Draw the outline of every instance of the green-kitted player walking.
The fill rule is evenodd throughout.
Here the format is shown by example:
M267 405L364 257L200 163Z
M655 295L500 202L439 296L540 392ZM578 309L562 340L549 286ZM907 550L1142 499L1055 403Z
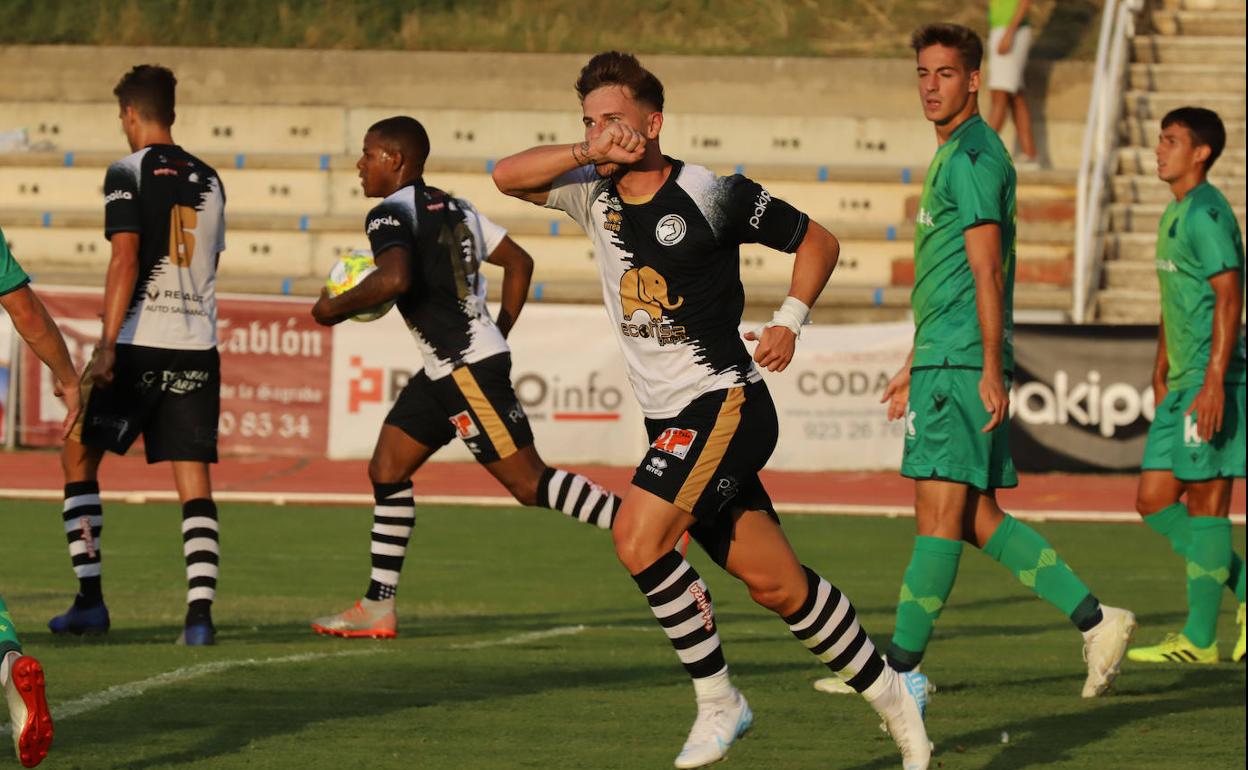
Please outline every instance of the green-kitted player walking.
M1087 672L1083 697L1104 694L1115 677L1137 621L1129 611L1102 605L1038 532L1001 511L995 490L1018 485L1008 443L1008 381L1013 371L1012 302L1015 266L1015 171L1007 150L977 112L982 44L973 31L957 25L939 24L918 29L911 43L917 55L918 86L925 117L935 125L939 148L927 171L915 228L916 281L911 297L917 335L908 361L885 388L889 419L905 418L905 436L902 475L915 480L917 536L901 588L894 634L886 655L891 666L905 675L913 690L928 686L918 669L935 623L953 588L964 541L981 549L1035 593L1058 608L1083 633ZM819 689L833 689L835 683L820 680Z
M45 695L45 677L41 664L34 657L24 654L12 618L4 601L0 596L0 685L7 703L11 732L19 761L26 767L35 767L46 757L53 736L53 725ZM76 372L58 328L29 284L30 279L11 254L4 236L0 231L0 306L10 318L17 332L30 346L33 351L53 372L55 393L65 401L67 412L63 428L67 431L77 418L80 410L80 395Z
M1224 586L1237 595L1240 632L1233 660L1245 658L1245 580L1243 559L1233 551L1229 512L1233 478L1245 476L1245 343L1239 326L1244 304L1244 246L1234 211L1223 194L1205 178L1225 146L1225 127L1216 113L1203 108L1182 107L1165 115L1156 150L1159 178L1169 184L1174 197L1161 218L1156 249L1156 267L1160 285L1162 310L1153 380L1157 408L1144 453L1136 506L1148 526L1168 539L1174 551L1185 559L1189 613L1183 630L1154 646L1131 649L1129 659L1146 662L1217 663L1216 625Z

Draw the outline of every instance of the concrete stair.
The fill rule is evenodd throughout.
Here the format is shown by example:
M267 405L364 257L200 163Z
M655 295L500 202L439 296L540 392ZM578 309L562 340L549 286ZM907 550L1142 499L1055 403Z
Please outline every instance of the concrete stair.
M1156 323L1160 310L1155 268L1156 234L1161 216L1173 198L1167 185L1157 179L1154 150L1162 116L1181 106L1200 106L1217 111L1227 128L1227 144L1209 179L1228 197L1243 230L1248 210L1245 180L1248 157L1245 124L1245 5L1243 0L1153 0L1139 22L1142 31L1131 43L1131 62L1127 74L1115 169L1107 212L1102 283L1095 302L1096 319L1110 323Z
M1245 54L1244 37L1228 35L1205 37L1172 36L1164 35L1139 35L1130 43L1134 63L1244 65L1248 58Z
M1168 204L1173 198L1168 186L1153 175L1121 175L1113 178L1113 195L1115 201L1125 203ZM1245 192L1245 182L1243 178L1228 178L1215 176L1210 181L1221 190L1233 207L1242 211L1248 203L1248 197Z
M1232 64L1167 64L1144 63L1131 65L1128 74L1127 87L1134 91L1187 92L1219 92L1230 86L1243 83L1245 76L1245 66Z
M1155 146L1160 129L1160 121L1152 118L1146 118L1126 117L1120 121L1120 138L1124 145L1151 148ZM1223 120L1227 133L1227 144L1226 149L1244 149L1248 144L1246 140L1245 121L1241 120Z

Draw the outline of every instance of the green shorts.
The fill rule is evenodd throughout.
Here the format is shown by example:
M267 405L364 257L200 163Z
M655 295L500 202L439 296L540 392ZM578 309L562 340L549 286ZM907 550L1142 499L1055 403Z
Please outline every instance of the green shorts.
M1196 432L1197 414L1185 414L1199 391L1199 386L1170 391L1158 407L1149 432L1141 466L1143 470L1168 470L1179 480L1193 482L1213 479L1245 476L1245 384L1227 383L1225 387L1225 404L1222 430L1209 442L1202 441Z
M982 372L977 369L939 367L912 370L901 475L916 479L937 479L959 482L981 489L1014 488L1018 482L1009 447L1008 419L990 433L981 432L989 417L977 390Z

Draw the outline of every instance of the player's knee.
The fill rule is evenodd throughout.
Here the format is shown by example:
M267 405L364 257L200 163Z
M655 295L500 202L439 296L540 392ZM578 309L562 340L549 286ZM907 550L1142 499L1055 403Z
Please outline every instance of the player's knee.
M662 554L662 549L643 541L634 534L626 530L613 529L612 533L616 554L619 561L631 574L635 575L643 571L654 563Z
M775 583L767 582L749 585L749 591L752 599L761 606L783 616L792 615L800 609L805 597L797 594L788 587Z
M370 482L374 484L389 484L404 481L402 470L394 463L383 457L374 457L369 461L368 472Z
M1158 512L1170 504L1151 495L1145 494L1138 494L1135 503L1137 513L1142 517L1148 516Z
M518 479L509 479L505 482L505 486L516 501L525 506L536 506L538 499L538 488L539 478L535 476Z

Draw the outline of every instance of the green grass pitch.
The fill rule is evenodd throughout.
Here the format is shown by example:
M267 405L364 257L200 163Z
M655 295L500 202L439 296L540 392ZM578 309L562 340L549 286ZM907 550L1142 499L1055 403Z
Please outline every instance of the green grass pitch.
M216 611L217 648L175 648L185 598L178 509L171 505L108 505L103 541L105 589L115 626L105 639L53 639L44 623L68 605L73 585L56 503L5 502L0 512L0 584L28 651L45 663L53 712L62 711L46 768L669 768L693 719L692 690L666 640L613 555L608 535L546 511L421 506L399 596L400 638L390 641L322 639L309 631L307 618L347 607L367 586L369 512L361 508L221 505L223 561ZM939 689L929 710L929 730L938 748L932 768L1233 768L1245 763L1245 667L1229 663L1199 668L1126 666L1115 696L1090 702L1078 697L1084 672L1078 634L1056 610L1036 599L983 555L967 551L952 599L940 622L924 668ZM742 588L698 552L691 559L711 586L729 666L756 713L755 727L729 754L727 768L895 768L899 758L868 706L856 698L823 695L810 686L824 671L777 619L752 603ZM1185 606L1181 563L1142 525L1041 524L1039 528L1102 599L1137 611L1145 642L1181 627ZM913 531L911 521L786 515L783 526L804 560L849 593L877 643L885 642ZM1235 640L1234 601L1227 595L1219 632L1224 657ZM6 744L0 767L18 766ZM1245 530L1236 527L1235 541L1242 554Z

